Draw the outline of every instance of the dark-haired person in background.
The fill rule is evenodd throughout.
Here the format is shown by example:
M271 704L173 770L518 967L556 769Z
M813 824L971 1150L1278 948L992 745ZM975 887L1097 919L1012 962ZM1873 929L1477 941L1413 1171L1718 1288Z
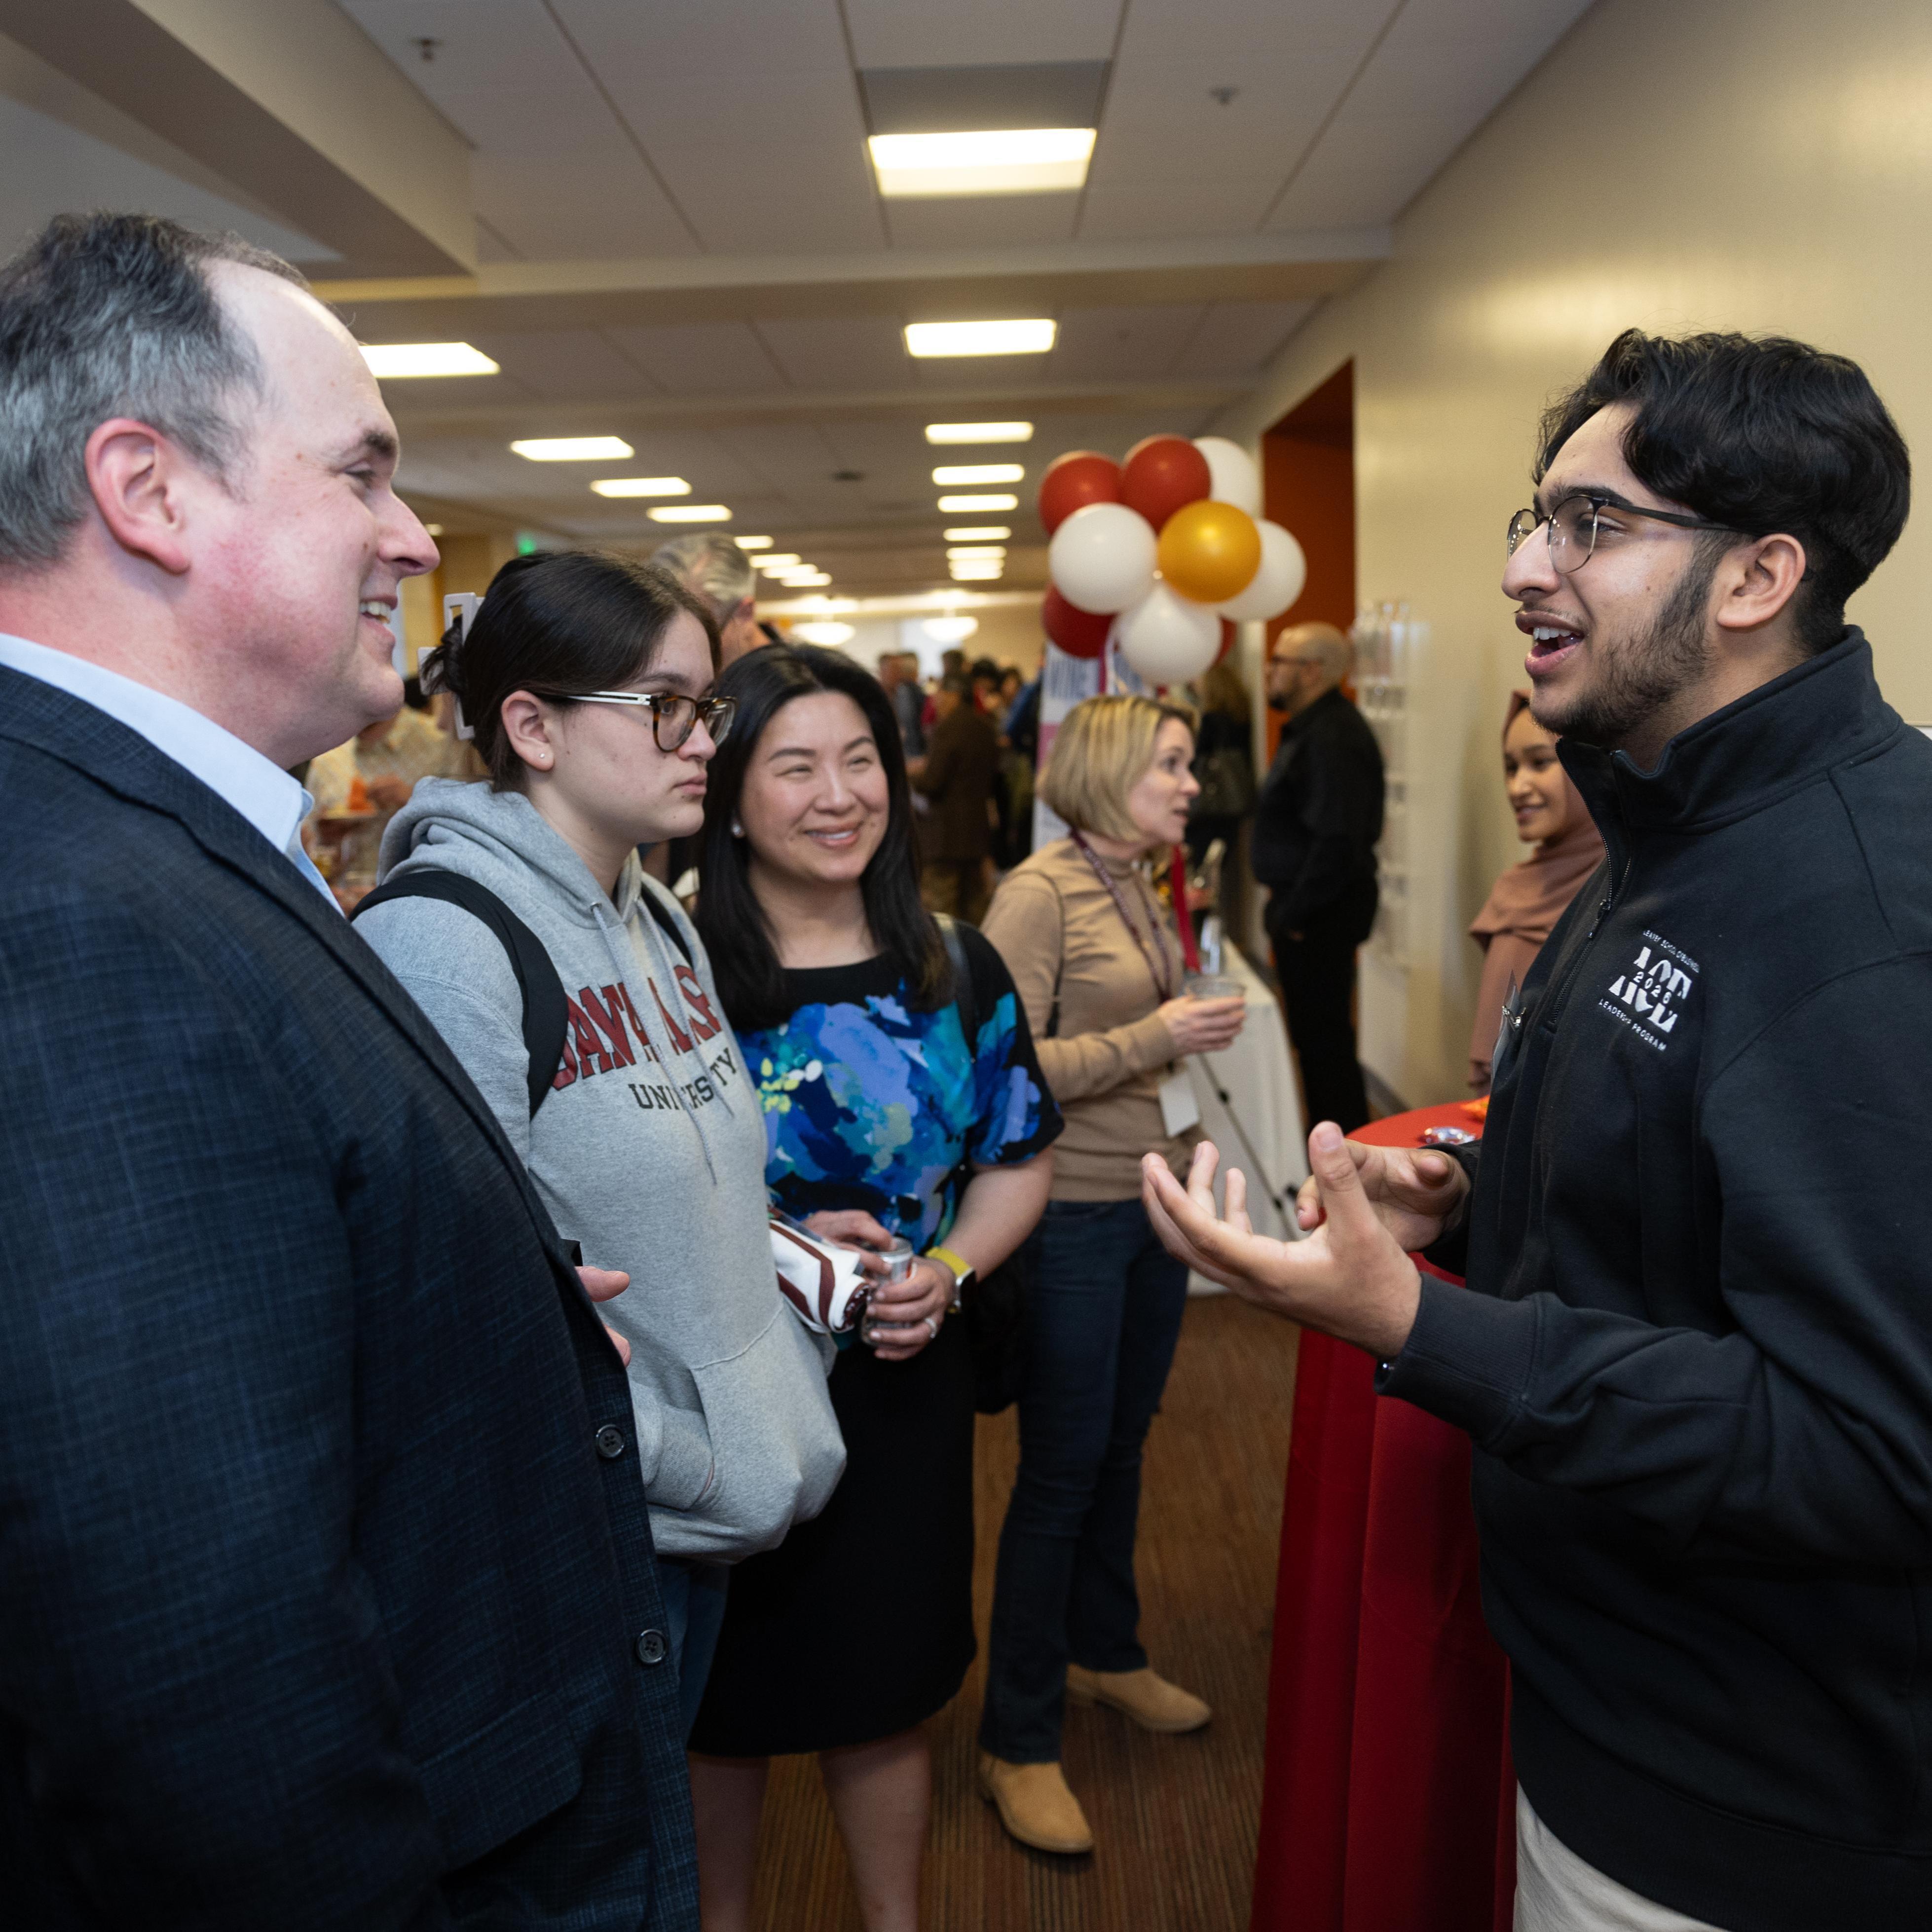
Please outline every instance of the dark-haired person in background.
M286 770L394 711L402 694L391 660L400 583L436 563L436 548L392 489L398 437L354 338L277 257L141 216L58 219L0 272L0 808L10 861L0 880L0 1862L8 1922L42 1932L192 1924L200 1932L422 1932L452 1924L610 1932L694 1926L696 1886L676 1706L638 1460L598 1446L632 1430L624 1370L542 1204L476 1089L415 1005L342 918L297 841L304 796Z
M1528 639L1533 704L1606 841L1609 864L1551 934L1506 1024L1480 1159L1364 1148L1317 1129L1300 1244L1247 1233L1232 1177L1226 1223L1215 1222L1204 1154L1186 1195L1149 1169L1150 1198L1179 1251L1243 1292L1380 1357L1379 1385L1470 1432L1488 1620L1511 1659L1522 1932L1626 1928L1917 1932L1932 1918L1932 1811L1924 1771L1932 1702L1924 1631L1932 1560L1932 747L1885 704L1844 604L1892 548L1909 507L1909 458L1890 416L1856 365L1790 341L1717 334L1666 341L1629 332L1545 420L1534 504L1510 523L1504 587ZM1467 1291L1419 1276L1406 1252L1448 1236L1436 1258L1468 1276Z
M747 1924L768 1756L814 1750L848 1850L866 1932L915 1932L931 1775L922 1724L956 1695L975 1650L972 1618L974 1370L964 1333L947 1315L958 1294L1022 1242L1046 1204L1060 1118L1041 1077L1012 981L994 950L971 928L957 928L970 986L957 986L940 928L919 900L909 800L895 717L878 682L838 652L786 646L753 654L725 673L718 690L740 706L734 734L713 765L698 921L765 1107L767 1180L777 1204L826 1235L875 1246L900 1236L917 1257L906 1280L878 1292L868 1339L843 1347L831 1382L850 1466L824 1514L736 1572L713 1675L694 1734L692 1774L706 1932L736 1932Z
M476 1083L559 1228L596 1266L624 1270L638 1285L612 1322L628 1341L635 1459L649 1498L686 1729L695 1714L723 1611L729 1564L770 1546L824 1505L844 1460L818 1348L777 1292L764 1197L764 1137L755 1088L718 1001L710 963L672 895L643 872L638 844L693 836L702 825L706 767L730 722L729 701L713 697L717 638L708 608L664 572L622 556L561 551L513 559L495 577L465 639L441 646L425 665L432 684L455 693L491 770L488 785L427 780L390 825L382 851L382 898L358 911L356 926L416 999ZM484 886L524 922L550 959L571 1004L560 1064L532 1070L518 973L496 935L469 910L431 896L386 896L400 884L452 873ZM540 1106L530 1107L532 1071L553 1075Z
M1270 889L1264 916L1282 989L1289 1032L1300 1063L1310 1120L1332 1120L1350 1132L1370 1118L1352 1010L1357 950L1372 930L1378 897L1375 848L1383 826L1384 773L1380 751L1370 728L1341 688L1353 657L1348 639L1332 624L1312 622L1286 628L1275 640L1265 671L1268 703L1288 718L1255 806L1250 861L1256 880Z
M975 704L971 682L963 675L948 674L934 694L935 718L925 757L907 762L912 785L932 803L919 826L921 895L928 908L976 925L983 916L991 896L990 860L993 841L992 802L997 781L999 754L996 728Z

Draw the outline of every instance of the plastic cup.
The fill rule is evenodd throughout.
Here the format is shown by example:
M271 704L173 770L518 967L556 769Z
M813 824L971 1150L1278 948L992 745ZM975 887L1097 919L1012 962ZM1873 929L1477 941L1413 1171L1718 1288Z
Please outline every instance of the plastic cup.
M1224 974L1196 974L1187 975L1184 982L1184 991L1187 996L1203 1000L1217 1000L1246 997L1245 983L1236 976Z

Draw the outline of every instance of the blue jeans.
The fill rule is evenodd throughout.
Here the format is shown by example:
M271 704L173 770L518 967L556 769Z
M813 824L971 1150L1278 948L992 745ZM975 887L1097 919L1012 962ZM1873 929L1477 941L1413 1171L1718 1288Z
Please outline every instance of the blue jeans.
M724 1617L729 1575L728 1565L662 1556L658 1559L661 1588L665 1610L672 1662L678 1676L680 1708L683 1736L688 1738L695 1720L716 1652Z
M1018 1403L1021 1460L1000 1542L980 1742L985 1750L1010 1763L1058 1760L1067 1663L1110 1672L1144 1667L1133 1564L1143 1444L1169 1372L1186 1301L1186 1268L1162 1250L1138 1199L1103 1203L1052 1202L1028 1244L1027 1366Z

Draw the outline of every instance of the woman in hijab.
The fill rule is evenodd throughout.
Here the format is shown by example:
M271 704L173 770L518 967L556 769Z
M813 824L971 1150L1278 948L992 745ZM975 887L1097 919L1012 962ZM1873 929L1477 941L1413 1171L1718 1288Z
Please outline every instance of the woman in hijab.
M1556 737L1534 720L1526 692L1511 693L1503 734L1503 763L1506 788L1520 839L1536 847L1532 856L1502 872L1469 931L1485 951L1470 1048L1470 1084L1479 1093L1490 1090L1492 1054L1510 988L1522 983L1541 946L1572 898L1605 858L1604 845L1578 792L1557 759Z

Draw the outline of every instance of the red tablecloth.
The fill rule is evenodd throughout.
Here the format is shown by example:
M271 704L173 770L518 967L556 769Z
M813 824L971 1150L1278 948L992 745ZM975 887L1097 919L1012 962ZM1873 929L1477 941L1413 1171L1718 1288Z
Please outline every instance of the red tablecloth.
M1373 1394L1372 1360L1357 1350L1309 1332L1301 1336L1279 1577L1252 1932L1508 1932L1514 1888L1514 1780L1507 1742L1508 1666L1481 1620L1468 1438L1418 1409ZM1384 1144L1417 1144L1426 1126L1477 1124L1454 1102L1376 1122L1356 1137Z

